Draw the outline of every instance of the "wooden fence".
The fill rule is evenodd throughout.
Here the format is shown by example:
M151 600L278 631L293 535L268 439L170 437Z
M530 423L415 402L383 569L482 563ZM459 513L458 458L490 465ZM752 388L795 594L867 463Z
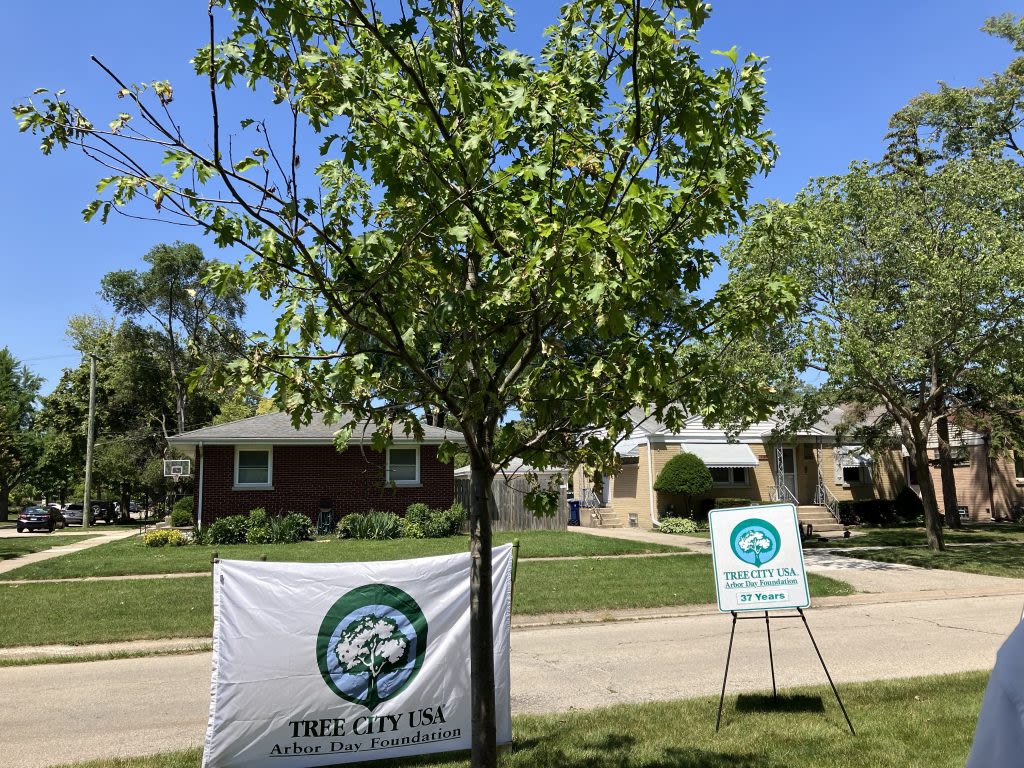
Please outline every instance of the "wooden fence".
M525 496L531 487L528 478L514 476L507 479L499 475L492 482L491 493L493 502L492 511L492 523L494 531L549 530L564 530L568 523L568 509L566 491L563 487L558 490L558 503L555 516L537 517L525 505ZM472 500L470 482L469 478L456 478L455 483L455 497L468 511Z

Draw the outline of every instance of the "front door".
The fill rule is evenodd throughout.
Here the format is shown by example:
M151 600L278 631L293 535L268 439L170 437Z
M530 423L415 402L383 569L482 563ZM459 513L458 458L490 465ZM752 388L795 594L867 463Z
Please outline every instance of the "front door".
M781 485L789 492L784 501L792 501L797 504L797 486L795 453L795 449L791 447L782 447L781 452L782 460Z

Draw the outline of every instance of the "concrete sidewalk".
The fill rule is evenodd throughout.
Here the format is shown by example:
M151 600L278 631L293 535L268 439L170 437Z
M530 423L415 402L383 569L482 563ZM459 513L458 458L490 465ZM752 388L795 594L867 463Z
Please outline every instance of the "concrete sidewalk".
M139 532L133 528L90 528L77 533L90 535L94 537L66 545L59 546L37 552L24 555L8 560L0 561L0 573L6 573L33 563L40 562L87 549L132 536ZM34 534L14 534L20 536L30 536ZM39 535L51 535L49 534L35 534Z

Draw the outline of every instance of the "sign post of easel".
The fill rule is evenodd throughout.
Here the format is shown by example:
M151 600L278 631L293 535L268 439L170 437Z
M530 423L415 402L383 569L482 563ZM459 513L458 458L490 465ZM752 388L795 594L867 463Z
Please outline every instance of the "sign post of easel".
M716 733L720 726L736 624L737 620L764 619L766 626L773 695L777 697L770 624L772 619L798 618L802 620L851 732L855 731L808 624L804 611L811 603L796 509L792 504L773 504L764 506L717 509L710 512L709 519L718 606L720 612L732 614L732 626L716 725ZM788 610L798 613L773 613Z

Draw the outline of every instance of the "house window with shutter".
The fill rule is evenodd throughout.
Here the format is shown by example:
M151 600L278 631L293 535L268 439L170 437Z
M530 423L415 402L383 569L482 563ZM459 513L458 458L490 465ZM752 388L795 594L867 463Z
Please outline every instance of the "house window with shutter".
M873 481L871 467L873 459L866 452L858 446L849 446L847 447L837 447L834 452L834 468L836 484L846 487L861 484L869 484Z

